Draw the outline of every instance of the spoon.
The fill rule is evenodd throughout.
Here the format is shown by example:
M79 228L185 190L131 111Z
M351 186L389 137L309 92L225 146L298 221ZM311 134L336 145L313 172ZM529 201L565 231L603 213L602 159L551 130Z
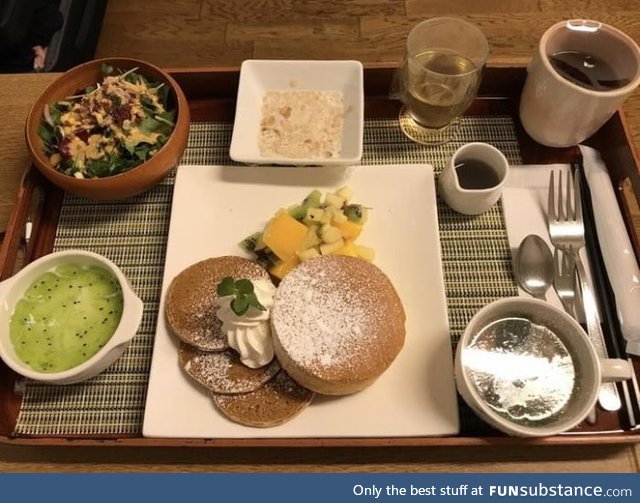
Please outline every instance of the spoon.
M547 244L539 235L531 234L524 238L519 246L516 257L515 266L516 277L520 286L527 292L533 296L544 300L546 297L546 293L552 284L553 280L553 257Z
M539 235L531 234L524 238L519 246L516 257L515 266L516 275L519 285L526 291L535 297L546 300L546 292L553 283L554 265L553 261L554 259L546 242ZM595 424L597 418L595 406L589 413L586 418L587 424Z

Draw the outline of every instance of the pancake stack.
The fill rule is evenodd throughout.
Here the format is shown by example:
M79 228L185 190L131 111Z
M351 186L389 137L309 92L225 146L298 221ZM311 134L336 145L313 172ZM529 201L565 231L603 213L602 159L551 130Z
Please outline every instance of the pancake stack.
M220 320L216 317L217 285L227 276L237 279L270 280L268 273L256 263L240 257L227 256L203 260L185 269L174 278L167 292L165 306L165 315L171 331L180 339L179 363L189 377L209 391L215 404L222 414L240 424L256 427L269 427L281 424L293 418L312 402L313 393L295 382L282 370L276 358L267 366L257 369L251 369L242 364L237 353L228 347L226 335L222 333Z
M360 258L328 255L306 260L286 275L276 290L270 320L276 358L264 368L252 369L244 365L235 351L229 348L216 313L216 286L225 277L269 280L269 274L260 266L244 258L228 256L208 259L193 265L181 272L170 285L166 299L166 317L171 329L180 340L179 361L187 376L211 392L215 406L228 418L243 425L258 427L276 426L290 420L308 406L315 393L330 395L345 395L360 391L373 383L393 362L403 346L405 337L405 312L401 301L389 278L376 266Z

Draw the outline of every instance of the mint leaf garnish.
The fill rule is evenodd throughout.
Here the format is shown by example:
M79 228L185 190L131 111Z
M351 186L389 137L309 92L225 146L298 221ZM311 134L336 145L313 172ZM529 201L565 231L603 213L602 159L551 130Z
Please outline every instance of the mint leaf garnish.
M232 300L231 305L232 310L234 311L236 315L240 316L246 313L249 307L249 303L246 296L243 294L239 294L236 298Z
M216 286L216 291L219 297L229 296L233 296L230 306L236 315L241 316L247 312L250 306L252 306L261 311L266 311L266 309L259 301L255 293L253 283L247 279L243 279L235 280L231 277L226 277Z
M252 294L254 291L254 286L252 282L250 280L246 279L240 279L235 282L235 288L236 288L238 292L246 294Z
M249 305L252 306L261 311L266 311L266 308L259 302L255 293L253 293L247 295L247 300Z
M217 286L217 294L222 297L225 296L234 295L235 291L235 282L232 277L225 277Z

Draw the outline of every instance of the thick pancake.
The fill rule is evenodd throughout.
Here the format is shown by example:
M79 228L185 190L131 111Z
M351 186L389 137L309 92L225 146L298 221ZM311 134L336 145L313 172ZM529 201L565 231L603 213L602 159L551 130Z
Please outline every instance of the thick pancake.
M276 375L280 369L280 365L275 358L266 366L256 369L249 368L241 362L237 353L233 349L220 352L207 352L196 349L182 342L179 355L181 365L187 374L197 382L212 391L223 394L246 393L256 390Z
M165 304L165 315L171 331L184 342L204 351L221 351L228 348L227 338L221 331L221 321L216 317L215 304L217 298L216 287L221 280L228 276L238 279L245 278L252 280L262 279L270 281L268 273L256 263L244 258L233 256L224 256L200 261L186 268L175 277L168 288Z
M279 371L277 375L260 388L252 392L243 394L212 394L213 401L220 411L231 420L243 425L255 427L273 427L284 423L292 419L311 403L314 393L298 384L283 371Z
M356 392L368 386L391 365L404 344L405 330L405 313L400 299L388 277L376 266L361 259L344 256L324 256L305 261L284 277L275 294L271 317L275 353L283 369L301 385L321 394L340 395Z

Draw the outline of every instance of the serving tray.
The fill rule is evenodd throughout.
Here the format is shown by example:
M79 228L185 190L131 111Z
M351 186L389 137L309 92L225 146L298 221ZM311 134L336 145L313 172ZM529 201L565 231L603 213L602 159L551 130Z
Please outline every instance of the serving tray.
M544 439L524 440L505 437L491 430L472 436L464 434L444 437L400 436L387 437L345 438L210 438L205 439L183 438L143 438L141 434L113 435L14 435L22 394L15 388L16 378L4 365L0 365L0 441L13 444L68 445L231 446L336 446L359 445L383 446L420 445L480 445L504 443L561 444L596 443L632 443L640 439L635 429L629 427L628 413L600 413L598 423L574 433ZM24 178L0 254L0 279L10 276L21 263L28 262L52 250L58 221L63 204L63 195L40 177L35 170L30 170ZM487 67L480 94L467 114L471 116L511 116L516 126L521 159L524 164L560 162L567 163L580 159L577 148L551 149L535 144L522 130L517 120L517 101L525 76L524 68L517 66ZM237 68L173 69L171 73L184 90L190 104L193 121L232 122L239 74ZM627 130L624 116L620 111L589 142L599 150L609 170L614 187L624 188L620 193L620 203L628 224L630 206L640 200L640 180L639 163ZM393 68L371 66L365 68L366 119L392 119L397 117L399 103L388 99L387 95L393 73ZM33 224L33 232L26 247L22 246L24 225L29 218ZM637 230L628 226L637 254L640 249ZM638 417L640 413L635 402L633 413ZM640 365L634 360L637 372Z

